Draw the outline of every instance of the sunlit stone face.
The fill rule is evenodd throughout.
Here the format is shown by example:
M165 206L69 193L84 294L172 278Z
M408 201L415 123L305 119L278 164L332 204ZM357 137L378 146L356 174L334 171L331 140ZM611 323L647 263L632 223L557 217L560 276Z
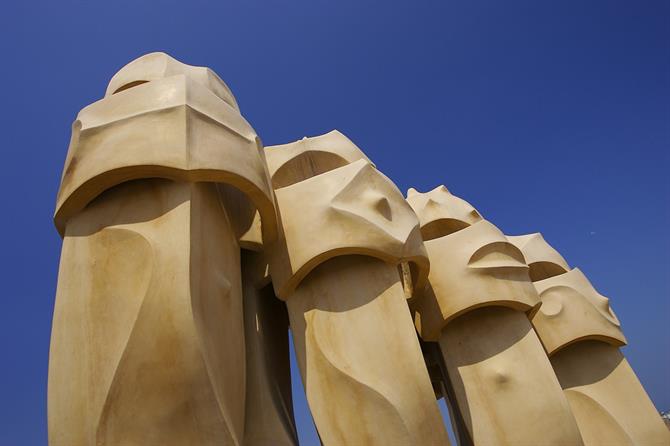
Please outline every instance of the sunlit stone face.
M420 240L420 233L417 219L411 208L405 201L402 195L393 183L370 164L362 160L341 169L341 182L329 190L334 192L328 203L331 209L328 213L333 225L364 224L369 231L367 236L373 232L384 234L396 243L406 246L412 237Z
M413 189L409 189L407 201L415 211L419 219L424 240L429 240L450 234L482 220L481 214L468 202L451 194L446 187L442 185L426 193L420 193Z
M626 340L621 330L620 323L609 304L609 299L598 292L579 269L575 268L566 273L543 280L534 283L542 301L540 309L534 316L532 321L550 355L564 347L578 341L587 339L600 340L618 346L624 345Z
M581 340L598 340L617 346L625 345L626 340L621 330L619 321L610 307L608 298L600 294L578 268L571 269L563 257L539 234L529 234L509 238L523 253L530 267L530 275L542 301L539 311L533 315L532 322L546 349L550 355L569 345Z
M375 166L356 145L336 129L326 134L303 139L291 143L264 148L268 169L271 176L274 189L280 189L329 171L345 166L361 159L366 160Z
M425 242L431 264L427 297L433 296L439 307L444 323L468 310L487 305L501 305L525 311L537 305L538 301L537 294L528 276L528 269L519 250L507 241L499 229L487 221L483 220L466 228L446 236Z
M58 196L55 220L58 230L63 233L67 220L79 212L100 193L125 181L147 178L165 178L182 181L213 182L230 185L243 192L260 214L264 239L271 241L276 238L276 218L271 187L260 141L255 131L239 112L234 98L226 85L210 69L183 64L162 53L152 53L130 63L113 77L106 96L81 110L75 122Z
M185 64L164 53L154 52L143 56L129 63L116 73L109 82L106 92L105 97L111 96L149 82L175 76L184 76L202 85L239 112L237 102L229 88L216 73L206 67Z
M275 268L273 276L280 298L286 296L317 265L334 256L353 254L370 255L394 264L405 261L412 263L415 283L422 285L427 280L428 262L421 236L418 219L393 182L383 175L366 159L361 158L351 163L322 172L320 167L311 173L304 170L306 178L275 190L284 230L283 250L289 258L274 262ZM295 156L305 156L303 151ZM288 272L286 266L292 268ZM296 178L297 172L292 177Z
M449 193L446 188L440 187L426 194L410 193L408 200L419 216L424 241L431 263L428 286L423 297L416 302L415 307L423 338L434 338L448 321L469 310L486 305L501 305L524 311L530 310L540 302L528 275L528 269L523 255L517 247L510 243L500 230L482 217L469 203Z

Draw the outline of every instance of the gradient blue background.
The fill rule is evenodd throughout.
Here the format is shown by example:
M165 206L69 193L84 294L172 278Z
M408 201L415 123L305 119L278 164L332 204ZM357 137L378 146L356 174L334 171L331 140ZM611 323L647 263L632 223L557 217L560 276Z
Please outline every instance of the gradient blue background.
M50 220L73 119L80 108L101 98L110 77L123 65L143 53L162 50L187 63L212 67L232 88L245 115L268 146L339 129L353 139L404 192L410 185L424 191L442 183L469 201L509 235L540 231L572 264L581 268L603 294L609 295L631 345L623 350L659 409L670 410L670 301L670 179L670 3L666 1L432 1L400 2L271 1L60 1L5 2L0 13L0 64L3 216L0 229L4 291L0 308L0 445L38 445L46 443L46 389L49 336L61 242ZM296 415L304 446L317 443L302 393L296 391Z

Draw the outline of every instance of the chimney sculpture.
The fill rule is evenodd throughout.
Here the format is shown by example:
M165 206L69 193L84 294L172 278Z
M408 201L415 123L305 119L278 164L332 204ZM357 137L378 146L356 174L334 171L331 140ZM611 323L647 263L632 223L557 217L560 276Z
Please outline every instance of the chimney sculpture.
M514 445L582 445L578 428L541 344L525 313L534 311L540 302L528 276L528 268L520 251L506 239L499 229L485 219L467 202L451 194L443 185L427 193L409 190L407 200L419 217L423 239L431 264L428 283L422 293L409 301L422 340L438 342L447 374L445 378L453 391L457 409L467 432L459 432L460 438L467 434L471 443L477 445L509 444Z
M447 397L460 445L582 445L670 444L670 439L652 404L618 347L626 343L615 316L579 270L571 268L539 235L507 238L469 204L442 187L423 194L410 189L407 201L356 145L338 131L264 149L254 129L245 121L230 90L212 70L183 64L163 53L151 53L128 64L112 77L104 98L82 109L74 123L53 219L63 240L50 348L48 387L49 442L51 446L220 446L298 446L292 407L288 336L290 326L303 385L323 445L450 445L435 397Z
M532 323L544 346L571 407L586 445L670 445L670 434L631 367L618 348L626 344L619 321L610 307L608 299L597 292L582 272L577 268L571 269L561 255L545 241L540 233L508 237L510 241L522 250L530 269L530 275L542 301L540 309L532 318Z
M247 224L237 210L251 206L259 211L264 241L271 241L276 235L274 201L260 141L252 127L244 120L228 87L210 69L183 64L162 53L152 53L131 62L112 78L104 98L84 108L76 118L58 196L55 222L63 241L50 353L48 396L49 441L51 445L239 445L243 438L245 406L245 353L239 241ZM222 193L223 184L238 189L238 194ZM225 197L235 197L248 203L226 202Z
M405 294L398 265L402 262L411 263L415 281L420 284L427 277L428 263L416 217L394 184L377 170L357 147L341 133L335 131L328 134L265 149L283 232L272 253L270 271L277 296L286 301L298 361L308 402L323 445L448 445L448 440L434 396L405 300Z

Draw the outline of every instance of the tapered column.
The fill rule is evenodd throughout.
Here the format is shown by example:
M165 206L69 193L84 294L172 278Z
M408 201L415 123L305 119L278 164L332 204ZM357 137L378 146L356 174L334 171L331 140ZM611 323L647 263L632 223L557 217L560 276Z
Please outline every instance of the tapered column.
M333 133L283 146L267 148L268 165L273 178L283 230L270 270L277 295L286 301L298 360L308 402L323 445L445 445L448 441L405 300L405 293L398 264L409 261L415 282L425 280L427 264L415 217L395 186L375 169L358 149L340 133Z
M245 422L244 446L296 446L298 442L292 405L288 329L289 325L287 310L285 303L276 298L269 280L263 254L243 250L243 282L245 335L247 359L246 413Z
M239 244L256 225L261 238L271 240L277 235L273 197L259 140L240 114L234 98L223 82L207 68L185 65L161 53L153 53L131 62L112 78L105 98L82 109L75 122L57 201L55 224L64 238L54 314L50 355L48 401L49 437L50 445L239 445L243 441L245 409L245 352ZM257 225L242 217L243 209L256 210L260 219ZM238 192L225 195L220 185L224 184Z
M444 444L444 438L439 437L441 426L435 412L432 389L428 384L426 371L414 362L422 356L406 305L402 285L396 268L377 259L361 256L343 256L331 259L320 265L306 278L287 301L300 369L309 404L322 440L326 445L353 444L403 445L416 444Z
M422 233L431 264L429 280L421 295L409 301L419 333L424 340L438 342L447 373L444 378L453 392L458 412L467 430L467 441L476 445L501 444L528 445L578 445L583 443L568 404L541 344L526 315L536 310L539 301L528 275L528 268L520 251L506 240L500 230L486 220L468 203L452 195L443 186L423 195L411 189L407 200L419 216Z
M68 222L63 245L50 354L49 397L49 430L51 445L240 444L244 420L245 358L242 319L239 246L213 185L157 180L139 180L109 189Z
M560 388L537 337L524 313L505 307L487 306L464 314L445 326L440 335L439 343L457 402L474 444L491 444L530 445L542 440L540 444L580 444L567 402L560 394ZM573 443L565 442L569 434L572 438Z
M533 325L544 345L557 376L568 399L586 445L670 445L670 434L637 377L618 347L626 344L619 321L609 305L609 299L599 294L579 269L570 269L566 261L544 239L539 233L508 238L523 251L529 264L532 278L542 301L540 309L532 318Z

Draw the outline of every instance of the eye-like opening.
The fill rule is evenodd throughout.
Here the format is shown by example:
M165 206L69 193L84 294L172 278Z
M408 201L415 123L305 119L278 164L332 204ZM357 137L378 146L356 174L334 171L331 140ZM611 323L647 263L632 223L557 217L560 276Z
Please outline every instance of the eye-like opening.
M561 266L552 262L542 261L540 262L535 262L529 265L529 273L531 281L535 282L543 280L566 273L567 271Z
M377 199L374 205L375 210L381 215L388 221L393 221L393 215L391 207L388 198L382 196Z
M463 221L450 218L443 218L428 223L420 228L423 240L426 241L446 236L466 228L471 225Z
M518 248L510 243L504 242L494 242L486 245L477 250L471 257L468 264L470 267L483 268L527 268L523 254Z
M112 94L115 94L120 92L137 86L149 82L145 80L137 80L123 85L115 90Z
M288 161L277 170L272 178L272 182L274 189L286 187L318 175L349 164L349 162L340 156L333 153L321 151L308 151L302 153Z

